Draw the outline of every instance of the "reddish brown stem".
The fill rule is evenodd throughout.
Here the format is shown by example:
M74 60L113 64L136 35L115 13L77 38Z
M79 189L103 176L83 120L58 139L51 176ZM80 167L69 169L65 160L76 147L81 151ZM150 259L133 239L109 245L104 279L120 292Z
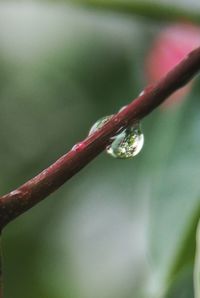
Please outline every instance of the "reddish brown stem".
M0 227L2 228L12 220L45 198L50 194L57 189L89 163L93 159L104 150L109 143L112 136L120 129L125 128L134 122L141 119L147 115L158 106L170 95L178 89L185 85L200 69L200 47L193 51L180 63L171 71L157 83L148 87L144 90L143 94L130 103L127 107L120 112L114 115L103 127L80 143L73 149L59 159L53 164L35 177L24 184L17 189L1 197L0 198Z

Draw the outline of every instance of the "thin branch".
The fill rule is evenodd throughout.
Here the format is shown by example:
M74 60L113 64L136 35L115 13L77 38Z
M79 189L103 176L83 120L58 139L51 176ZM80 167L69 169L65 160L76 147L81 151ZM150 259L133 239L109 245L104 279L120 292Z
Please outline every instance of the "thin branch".
M125 128L136 121L141 119L150 113L164 101L167 97L190 81L197 73L200 69L200 47L193 51L180 63L162 79L155 84L148 87L144 90L143 94L130 103L127 107L120 112L116 114L100 129L73 148L66 154L59 159L53 164L35 177L24 184L17 189L1 197L0 198L0 227L4 227L9 222L45 198L57 189L84 167L99 154L101 153L110 142L110 138L120 129Z
M120 0L69 0L67 1L92 8L104 9L119 12L125 13L131 15L136 15L159 21L183 21L195 23L200 23L200 15L199 11L193 8L189 9L184 8L176 4L172 4L168 3L167 4L156 1L136 0L132 1Z

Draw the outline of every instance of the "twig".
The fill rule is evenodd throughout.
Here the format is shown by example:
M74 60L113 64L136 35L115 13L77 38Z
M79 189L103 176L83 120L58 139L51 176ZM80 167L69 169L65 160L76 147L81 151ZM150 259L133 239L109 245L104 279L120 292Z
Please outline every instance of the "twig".
M167 97L190 81L195 74L200 70L200 47L193 51L180 63L162 79L157 83L148 87L144 90L143 94L130 103L127 107L120 112L116 114L100 129L80 143L76 145L73 149L59 159L53 164L35 177L24 184L17 189L1 197L0 198L0 227L2 228L12 220L45 198L77 173L99 154L101 153L110 142L110 138L120 129L128 127L132 123L143 118L151 112L164 101Z

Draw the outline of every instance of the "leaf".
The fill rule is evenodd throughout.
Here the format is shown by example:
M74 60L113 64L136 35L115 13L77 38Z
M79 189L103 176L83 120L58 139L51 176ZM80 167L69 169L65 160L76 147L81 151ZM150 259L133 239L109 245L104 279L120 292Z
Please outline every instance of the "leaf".
M180 109L178 113L174 111L174 115L169 115L170 111L166 112L164 119L159 119L159 128L154 131L154 138L158 140L162 139L162 144L158 142L160 146L158 150L159 154L152 158L152 166L155 166L150 174L154 177L152 183L153 187L152 192L152 204L151 225L150 229L151 235L152 254L155 266L155 271L163 283L162 287L168 287L175 277L188 263L192 265L194 257L195 233L198 220L200 214L199 199L200 187L198 178L200 174L199 165L200 161L200 157L198 149L200 145L200 139L197 132L200 128L200 123L198 113L199 105L194 94L190 98L184 108ZM167 123L165 129L161 125Z

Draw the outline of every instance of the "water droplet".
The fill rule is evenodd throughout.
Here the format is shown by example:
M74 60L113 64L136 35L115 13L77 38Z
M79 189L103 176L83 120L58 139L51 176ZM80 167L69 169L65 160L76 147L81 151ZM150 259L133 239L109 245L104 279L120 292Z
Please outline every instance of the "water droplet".
M144 142L144 136L140 128L139 123L137 123L130 127L129 127L123 131L119 134L115 136L114 141L108 146L106 150L108 154L116 158L125 159L133 158L135 156L140 152L143 146Z
M109 115L111 116L106 116L101 118L96 122L95 123L91 128L89 132L89 136L102 127L113 115Z
M83 142L78 142L80 143L75 144L72 148L71 150L76 151L80 151L82 148L83 150L84 144Z
M111 138L112 143L106 148L106 152L113 157L123 159L128 159L133 157L137 155L141 150L143 146L144 142L144 136L142 132L139 123L139 121L131 126L122 131L120 128L120 131L116 135ZM89 136L90 135L103 126L112 116L111 114L111 116L107 116L100 119L93 125L89 132Z

